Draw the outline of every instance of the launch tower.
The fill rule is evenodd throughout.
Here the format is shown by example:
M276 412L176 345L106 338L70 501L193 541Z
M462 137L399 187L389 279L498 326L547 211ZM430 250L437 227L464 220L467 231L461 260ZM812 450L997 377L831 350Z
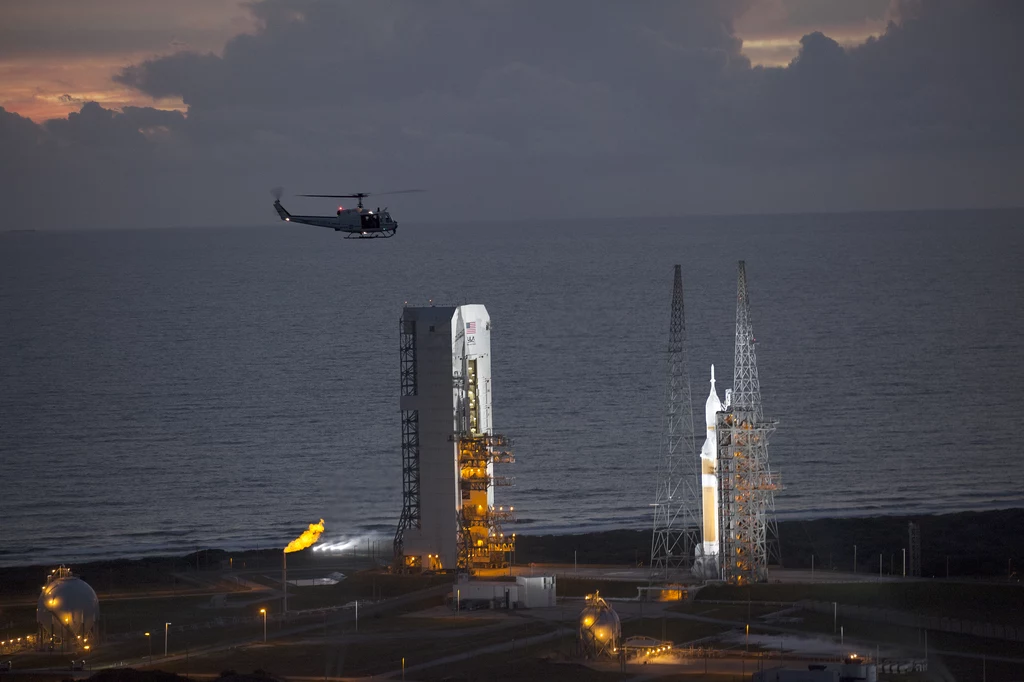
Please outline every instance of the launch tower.
M720 515L721 577L732 585L767 581L767 567L770 561L780 561L777 527L774 511L774 492L778 485L770 469L767 447L770 434L775 430L776 422L765 420L763 416L744 261L739 261L734 369L734 387L724 411L718 412L716 426Z
M400 335L403 510L394 541L395 564L406 570L466 569L505 566L514 546L514 535L505 538L500 521L512 518L513 507L494 506L494 487L513 484L511 478L495 475L494 465L514 462L508 439L492 432L490 318L484 305L465 305L457 307L405 307L400 323Z
M691 394L686 349L686 335L683 290L680 265L675 265L668 351L669 380L668 395L667 428L654 508L655 513L652 539L651 566L653 575L668 579L674 571L692 568L696 548L700 540L700 530L698 518L699 503L697 493L698 469L695 449Z

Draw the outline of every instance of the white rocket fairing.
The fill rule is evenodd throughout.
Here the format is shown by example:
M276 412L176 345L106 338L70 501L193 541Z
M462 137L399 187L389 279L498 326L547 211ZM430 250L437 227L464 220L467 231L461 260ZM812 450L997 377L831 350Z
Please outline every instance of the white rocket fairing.
M719 499L717 473L717 440L715 427L718 413L724 408L718 397L715 384L714 369L712 364L711 369L711 390L705 406L706 428L706 439L701 450L701 479L703 520L702 549L704 569L717 573L717 559L720 552L719 529Z

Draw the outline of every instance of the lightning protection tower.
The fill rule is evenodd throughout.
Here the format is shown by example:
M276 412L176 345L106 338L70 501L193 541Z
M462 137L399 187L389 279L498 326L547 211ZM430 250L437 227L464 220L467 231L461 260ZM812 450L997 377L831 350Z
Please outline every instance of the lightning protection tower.
M691 393L686 350L686 336L681 265L675 265L668 352L669 375L667 425L656 495L651 557L652 577L667 579L671 574L692 568L695 548L700 539L698 483L699 477L698 456L695 448Z
M718 465L719 470L721 561L722 578L732 585L767 581L767 567L770 562L780 560L777 526L774 510L774 492L778 486L770 468L767 449L769 436L775 430L776 422L764 420L760 391L744 261L739 261L738 278L734 372L734 386L729 407L717 415Z

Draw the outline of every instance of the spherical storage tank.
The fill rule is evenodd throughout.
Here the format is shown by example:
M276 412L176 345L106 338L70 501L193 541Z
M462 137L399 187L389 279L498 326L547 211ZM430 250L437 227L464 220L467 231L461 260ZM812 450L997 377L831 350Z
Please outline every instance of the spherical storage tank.
M40 595L37 607L37 622L39 630L39 642L42 648L54 647L63 650L89 650L98 633L99 605L96 593L86 582L71 574L71 570L62 566L49 575Z
M617 614L599 594L587 595L586 604L579 617L579 638L584 651L588 656L595 657L603 655L611 655L616 654L621 633L620 622Z

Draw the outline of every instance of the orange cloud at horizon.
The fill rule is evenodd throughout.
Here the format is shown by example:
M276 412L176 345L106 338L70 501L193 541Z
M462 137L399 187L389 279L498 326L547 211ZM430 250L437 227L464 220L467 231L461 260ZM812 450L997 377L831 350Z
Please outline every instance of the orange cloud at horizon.
M106 107L147 106L162 109L186 110L180 98L154 99L113 81L113 76L125 67L184 49L219 52L229 40L238 35L255 31L258 26L247 0L157 0L91 0L87 3L76 0L17 0L0 4L0 26L21 39L6 45L0 60L0 107L39 122L55 118L65 118L88 101L95 101ZM41 45L33 44L27 36L51 36Z
M65 59L28 57L12 60L0 61L0 83L4 83L0 95L0 107L28 118L38 123L50 119L67 117L70 113L77 112L85 102L94 101L108 108L118 109L125 106L136 106L185 111L186 107L179 97L155 99L115 82L112 77L125 66L145 59L150 55L119 55L115 57L98 57L69 61Z
M740 36L743 40L742 52L751 62L752 66L779 67L787 66L799 53L802 37L810 32L781 36L758 36L748 39ZM823 30L822 33L831 38L845 48L849 48L862 44L872 37L878 37L885 31L881 28L877 30L865 30L846 33L839 31L833 31Z

